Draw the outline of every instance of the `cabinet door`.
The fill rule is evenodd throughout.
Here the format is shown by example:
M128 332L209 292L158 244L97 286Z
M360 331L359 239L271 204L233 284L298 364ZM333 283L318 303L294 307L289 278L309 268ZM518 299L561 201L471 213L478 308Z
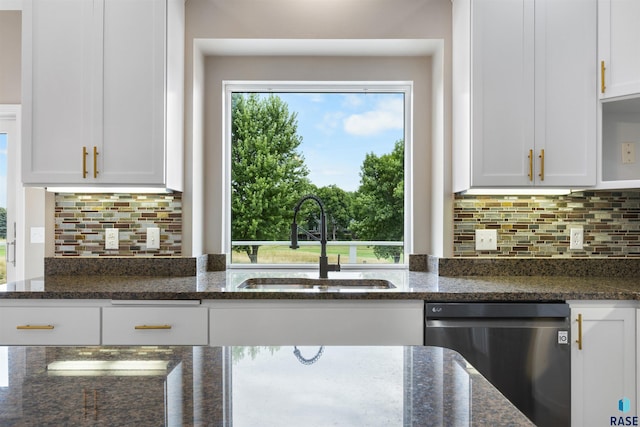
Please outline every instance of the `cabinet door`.
M529 150L534 148L534 124L533 35L534 27L533 0L480 0L472 2L471 34L472 118L471 123L472 131L471 166L472 186L527 186L533 183L529 176Z
M83 175L83 146L91 145L94 130L97 123L95 114L96 94L92 89L98 84L99 54L93 47L98 36L93 16L93 2L81 0L28 0L23 3L23 70L23 181L28 184L80 183L86 180Z
M604 66L604 88L601 88L601 98L607 98L640 93L640 55L638 55L638 47L640 43L640 2L636 0L598 0L599 5L598 16L598 44L600 59L598 66ZM600 78L602 84L603 74L601 68Z
M597 7L596 0L536 0L535 7L536 18L535 61L535 182L537 186L590 186L596 184L596 144L597 90L595 78L596 74L596 49Z
M596 426L609 425L610 417L626 414L618 411L618 401L623 398L628 398L632 406L628 414L636 414L636 339L635 335L636 323L636 309L572 305L572 336L582 341L582 350L575 341L572 350L572 426ZM582 314L582 337L579 336L577 316Z
M166 2L162 0L102 0L104 19L103 41L104 61L103 143L99 159L100 181L112 184L163 184L165 176L165 124L166 14Z

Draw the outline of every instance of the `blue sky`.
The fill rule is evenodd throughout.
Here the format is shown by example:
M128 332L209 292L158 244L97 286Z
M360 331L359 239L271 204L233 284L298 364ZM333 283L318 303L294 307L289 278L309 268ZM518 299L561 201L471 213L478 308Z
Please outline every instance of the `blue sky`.
M360 167L367 153L384 154L391 152L396 141L404 138L404 95L400 93L277 93L279 97L288 104L290 112L297 112L298 134L302 136L303 141L299 148L310 171L309 177L312 183L319 187L334 184L347 191L356 191L360 181Z
M7 184L6 186L7 178L7 134L3 133L0 133L0 207L7 207Z

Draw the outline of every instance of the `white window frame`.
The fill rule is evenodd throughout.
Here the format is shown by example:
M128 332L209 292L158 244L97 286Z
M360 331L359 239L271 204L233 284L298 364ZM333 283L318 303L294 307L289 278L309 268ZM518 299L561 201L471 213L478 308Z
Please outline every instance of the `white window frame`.
M343 264L341 269L381 269L406 268L408 264L409 254L413 253L413 220L412 216L413 208L412 204L413 196L412 174L413 162L413 81L373 81L369 82L317 81L312 82L296 81L285 82L281 81L222 81L223 97L223 176L224 199L222 243L223 253L227 254L227 268L292 269L317 268L317 263L311 264L231 264L231 117L231 93L242 92L280 93L284 92L297 93L350 93L385 93L404 93L404 205L404 230L403 263L395 264ZM293 205L291 208L293 216Z

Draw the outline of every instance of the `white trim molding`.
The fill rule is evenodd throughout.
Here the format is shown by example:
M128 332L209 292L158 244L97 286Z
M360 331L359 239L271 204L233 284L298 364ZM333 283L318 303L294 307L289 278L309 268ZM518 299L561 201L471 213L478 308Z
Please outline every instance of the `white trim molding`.
M7 10L22 10L22 0L0 0L0 11Z

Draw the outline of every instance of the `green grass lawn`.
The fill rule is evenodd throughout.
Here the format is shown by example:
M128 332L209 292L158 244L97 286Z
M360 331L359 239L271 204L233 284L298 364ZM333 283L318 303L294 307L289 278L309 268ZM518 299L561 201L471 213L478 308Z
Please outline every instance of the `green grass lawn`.
M311 246L302 246L294 251L285 245L277 246L261 246L258 252L258 264L277 264L288 263L292 264L303 263L317 263L320 252L320 244ZM392 259L378 259L373 252L373 247L359 246L357 250L357 264L389 264L393 263ZM327 246L327 254L330 263L336 263L338 253L341 257L340 263L345 264L349 262L349 246ZM245 252L239 252L234 250L232 256L232 263L249 263L249 258Z

